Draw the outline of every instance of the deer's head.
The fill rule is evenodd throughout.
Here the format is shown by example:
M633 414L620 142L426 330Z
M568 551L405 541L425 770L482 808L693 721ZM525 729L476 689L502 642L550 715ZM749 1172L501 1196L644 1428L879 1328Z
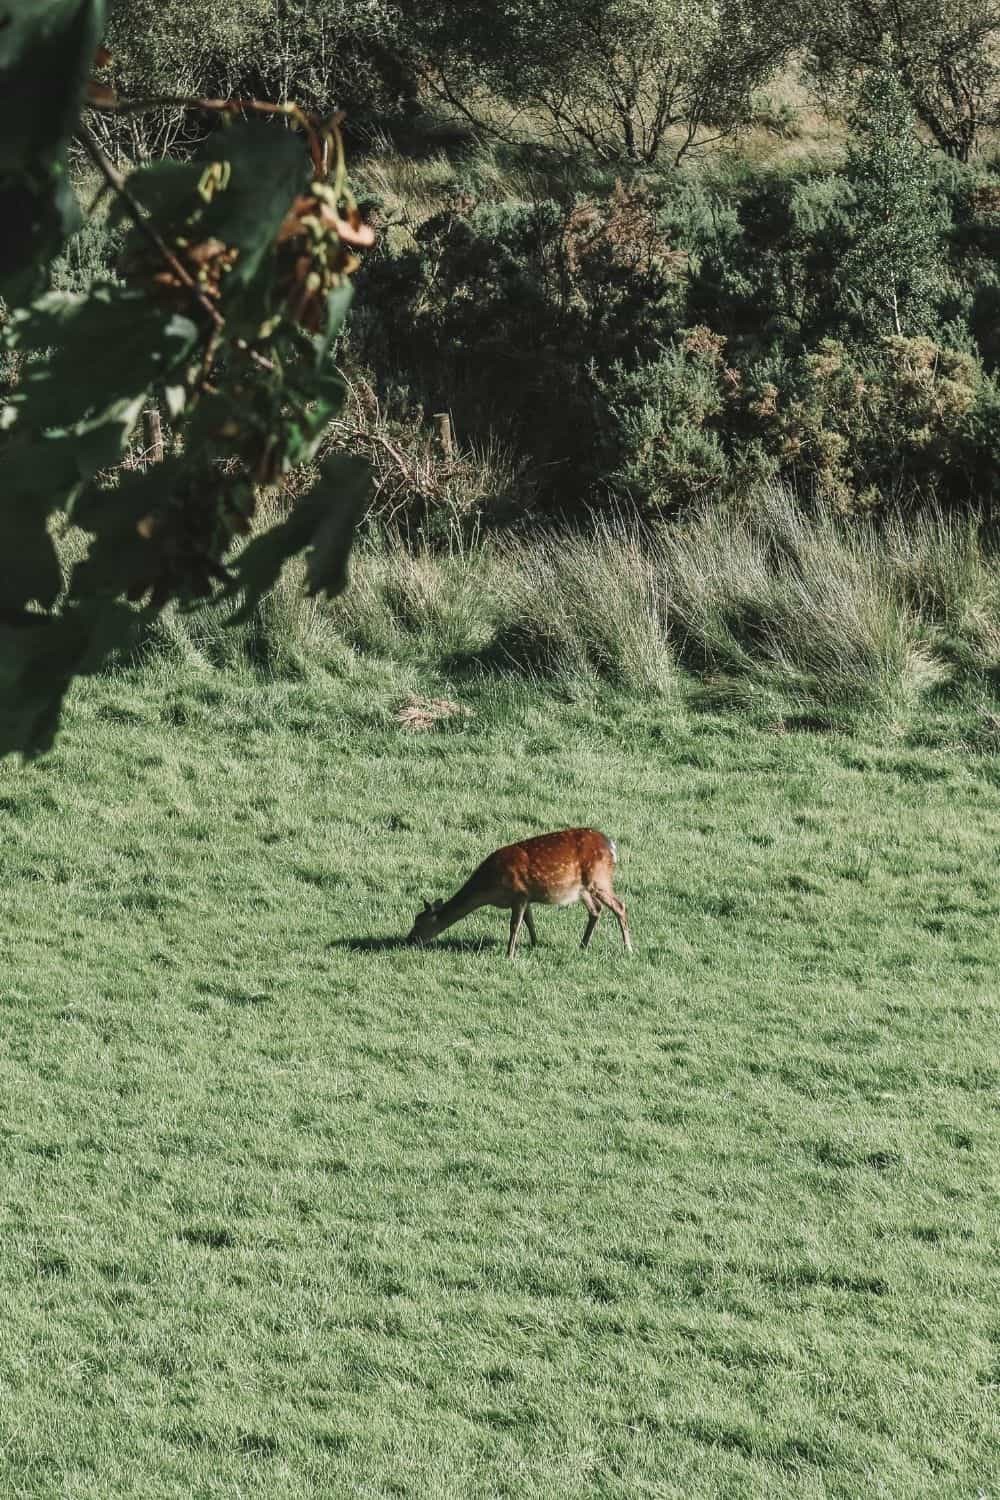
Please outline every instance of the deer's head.
M417 945L427 943L437 936L439 929L439 913L442 903L439 901L429 902L425 900L421 910L417 915L407 939L408 943Z

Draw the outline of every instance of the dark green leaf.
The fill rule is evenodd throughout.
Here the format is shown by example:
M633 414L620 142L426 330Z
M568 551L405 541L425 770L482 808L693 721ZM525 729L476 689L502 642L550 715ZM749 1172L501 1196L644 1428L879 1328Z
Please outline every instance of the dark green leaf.
M131 173L126 180L130 195L160 224L177 228L204 210L205 202L198 192L198 184L204 173L204 165L194 161L177 161L167 159L154 162ZM133 246L149 248L148 242L135 227L125 201L116 196L109 207L108 223L113 227L129 226Z
M71 598L80 599L101 595L117 596L148 580L154 575L158 553L157 543L140 532L139 524L145 517L165 511L180 479L181 463L177 458L170 457L146 471L123 474L116 488L90 494L74 513L74 520L82 529L96 533L86 557L73 568L70 585Z
M325 329L314 339L317 369L322 369L329 353L342 328L353 299L353 284L345 280L342 285L329 292L327 300L327 319Z
M142 616L124 605L104 600L74 606L55 619L25 612L0 611L0 757L14 751L33 757L51 748L58 724L63 699L74 675L96 672L117 652L128 647L135 638Z
M370 465L364 460L353 456L341 455L329 460L323 467L321 483L335 488L336 500L327 510L314 533L313 545L307 556L308 591L312 594L324 592L331 597L345 590L348 580L348 562L356 526L372 498L372 478Z
M237 623L250 617L264 595L277 583L286 560L312 544L306 561L310 593L324 590L332 595L342 590L347 580L347 560L356 525L371 495L371 473L369 465L362 459L337 455L324 463L318 483L300 498L288 519L249 543L232 565L236 580L227 593L243 595L243 603L229 623Z
M0 172L14 172L60 155L76 124L84 87L91 72L104 21L104 0L0 0Z
M71 446L80 476L84 478L117 461L151 387L185 362L197 344L198 332L193 321L178 314L166 314L143 294L116 287L98 286L85 296L53 292L38 300L29 310L14 315L5 335L10 348L45 352L27 362L5 410L5 424L48 431Z
M0 175L0 225L4 226L0 239L0 293L11 306L23 305L43 291L47 282L48 265L61 248L66 238L78 228L80 221L79 207L69 185L65 163L57 163L49 167L40 163L34 172Z
M141 292L100 284L85 295L51 292L11 319L7 337L12 348L27 351L48 351L42 359L28 361L10 400L19 420L40 428L55 426L64 429L102 417L121 402L131 404L185 361L195 347L199 332L190 317L164 311Z
M103 25L104 0L0 0L0 293L13 304L35 294L43 284L47 265L77 221L77 207L68 183L67 143L78 121L80 103Z
M311 163L302 135L279 125L248 120L214 133L201 150L206 161L224 163L229 173L228 184L214 194L199 223L205 233L241 250L239 259L226 279L226 292L245 287L255 275L265 254L269 251L294 200L307 186Z
M343 379L337 370L329 368L313 370L307 368L295 372L299 378L294 381L294 389L288 393L294 398L295 413L289 424L284 451L286 470L312 461L333 416L341 409L346 389Z
M53 508L70 500L80 480L71 446L64 441L19 441L4 448L0 476L0 607L20 609L33 600L46 608L53 604L61 589L62 578L55 548L46 523Z

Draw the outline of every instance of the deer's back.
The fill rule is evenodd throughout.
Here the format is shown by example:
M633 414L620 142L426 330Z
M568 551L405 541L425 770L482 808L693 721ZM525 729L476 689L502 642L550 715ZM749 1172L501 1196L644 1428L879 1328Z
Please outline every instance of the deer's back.
M503 847L488 857L471 878L482 887L548 904L563 904L577 900L581 888L593 884L610 885L616 860L615 845L602 832L588 828L575 828L538 836Z

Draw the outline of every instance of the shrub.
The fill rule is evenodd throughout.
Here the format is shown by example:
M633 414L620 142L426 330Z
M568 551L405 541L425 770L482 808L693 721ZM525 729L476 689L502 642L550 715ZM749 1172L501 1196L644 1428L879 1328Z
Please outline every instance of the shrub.
M997 493L990 457L998 432L1000 389L974 356L947 349L926 338L885 337L863 354L831 339L794 359L751 360L744 369L726 363L724 340L697 328L636 371L618 372L606 384L609 482L613 490L649 509L665 514L707 494L720 499L736 497L760 479L783 479L804 496L816 495L845 514L931 497L948 504L990 507Z
M739 375L723 363L724 340L703 327L688 331L677 344L665 348L656 359L632 371L618 365L603 386L608 401L605 422L610 447L617 450L617 462L610 475L613 488L646 510L677 509L731 491L732 465L724 444L726 394Z
M664 515L711 497L733 497L760 480L783 479L805 495L816 492L846 512L934 495L946 506L992 507L998 390L990 368L1000 354L994 314L1000 307L1000 282L990 258L1000 247L1000 189L980 171L931 165L913 139L906 116L893 116L868 155L889 164L885 174L863 184L866 156L858 149L850 173L808 167L789 172L744 169L724 177L652 180L560 199L501 201L474 164L453 179L449 206L417 226L408 248L384 255L366 271L371 291L352 327L353 355L376 373L380 397L390 394L389 371L419 408L452 410L463 443L485 445L494 437L523 458L524 506L576 516L615 501ZM908 207L893 197L900 173L910 184Z
M831 340L790 367L787 390L777 396L764 441L778 455L781 474L817 491L842 510L866 509L917 496L934 496L947 504L992 503L996 487L988 471L988 454L994 442L997 389L975 357L941 347L931 339L890 336L879 341L866 355L853 353Z
M654 208L645 191L618 186L607 198L562 205L552 200L498 204L461 202L419 226L414 250L382 259L364 274L379 303L378 313L361 310L352 326L352 354L371 369L398 371L416 401L431 409L451 409L461 438L484 438L499 429L505 443L524 451L537 469L547 471L550 499L557 505L591 487L598 439L592 370L655 346L659 328L671 322L680 303L684 260L660 229Z

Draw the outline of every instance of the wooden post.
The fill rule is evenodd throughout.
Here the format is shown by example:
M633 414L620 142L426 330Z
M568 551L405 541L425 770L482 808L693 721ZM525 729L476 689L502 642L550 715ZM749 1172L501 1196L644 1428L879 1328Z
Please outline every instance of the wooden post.
M152 407L143 411L144 456L146 463L157 463L162 461L164 456L164 449L160 414L157 407Z
M451 420L449 412L435 413L434 419L437 429L439 443L443 456L450 460L453 455L453 437Z

